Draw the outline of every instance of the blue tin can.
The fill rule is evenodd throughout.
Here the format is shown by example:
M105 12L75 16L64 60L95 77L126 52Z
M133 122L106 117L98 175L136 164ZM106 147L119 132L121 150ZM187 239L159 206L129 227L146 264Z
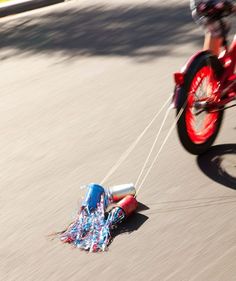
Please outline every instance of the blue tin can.
M87 191L85 198L82 203L82 207L88 207L89 211L94 210L97 208L97 204L101 202L101 199L104 194L105 196L105 191L103 187L97 184L89 184L87 187L88 190Z

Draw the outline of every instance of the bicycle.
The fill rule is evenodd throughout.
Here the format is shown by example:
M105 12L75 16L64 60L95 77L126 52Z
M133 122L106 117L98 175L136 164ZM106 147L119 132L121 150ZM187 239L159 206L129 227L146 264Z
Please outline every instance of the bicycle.
M236 103L232 105L227 105L236 99L236 76L235 72L236 60L236 35L234 38L230 47L228 47L228 36L224 34L222 51L219 57L214 55L209 51L202 51L198 52L191 57L181 71L174 74L175 87L172 102L178 116L181 109L184 110L177 121L177 129L179 140L185 149L192 154L198 155L206 152L215 140L219 132L222 122L225 109L236 106ZM220 23L223 26L222 18L226 15L222 13L217 16Z

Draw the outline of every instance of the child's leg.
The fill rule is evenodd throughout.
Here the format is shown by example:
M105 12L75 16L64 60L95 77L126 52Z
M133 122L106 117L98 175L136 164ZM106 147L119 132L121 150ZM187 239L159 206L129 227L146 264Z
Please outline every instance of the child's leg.
M207 32L205 35L204 45L203 49L206 50L210 50L214 55L218 56L220 53L221 48L223 40L222 37L214 37L209 33Z

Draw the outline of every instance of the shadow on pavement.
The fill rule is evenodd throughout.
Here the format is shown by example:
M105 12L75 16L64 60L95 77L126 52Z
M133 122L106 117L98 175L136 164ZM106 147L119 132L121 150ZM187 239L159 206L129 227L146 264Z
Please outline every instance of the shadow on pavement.
M200 168L203 172L205 174L212 179L217 182L228 187L236 190L236 144L227 144L223 145L218 145L211 147L207 153L198 157L197 162Z
M55 11L48 13L40 13L28 14L22 17L1 23L0 35L1 39L0 44L0 60L7 59L15 55L25 55L37 53L42 53L54 55L58 53L65 56L68 59L78 56L127 56L146 60L150 60L162 56L166 56L175 51L176 46L191 42L201 45L201 40L192 31L197 29L191 18L188 3L186 5L170 6L151 6L141 5L137 6L125 5L117 7L112 7L99 5L95 5L79 9L78 6L73 7L63 6L64 9L55 9Z
M130 234L131 233L134 231L137 231L148 219L149 218L145 215L140 213L136 213L134 214L126 219L126 220L119 225L118 226L117 228L112 231L112 235L113 239L112 240L118 235L126 233Z

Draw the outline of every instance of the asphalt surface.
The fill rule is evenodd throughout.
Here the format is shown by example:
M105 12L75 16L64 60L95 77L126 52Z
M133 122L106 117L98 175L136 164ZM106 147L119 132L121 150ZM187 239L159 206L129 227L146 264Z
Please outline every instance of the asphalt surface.
M138 196L141 207L138 212L125 223L111 244L107 253L89 254L63 244L57 239L52 240L46 235L63 229L73 218L83 195L82 185L91 182L100 182L121 155L140 134L172 92L173 86L172 73L180 68L191 54L201 48L202 32L192 22L188 8L188 1L147 1L73 1L7 18L1 19L0 42L1 75L0 94L0 230L0 277L5 281L114 280L233 281L236 275L236 223L234 217L236 209L236 137L235 109L228 110L219 137L209 153L201 157L192 156L182 149L174 130ZM105 186L136 181L163 117L163 113L124 163L107 182ZM163 130L159 146L174 121L175 114L172 110Z
M44 7L47 7L51 5L63 2L63 0L11 0L9 1L0 3L0 18L5 17L11 15L15 15L23 12L32 10Z

